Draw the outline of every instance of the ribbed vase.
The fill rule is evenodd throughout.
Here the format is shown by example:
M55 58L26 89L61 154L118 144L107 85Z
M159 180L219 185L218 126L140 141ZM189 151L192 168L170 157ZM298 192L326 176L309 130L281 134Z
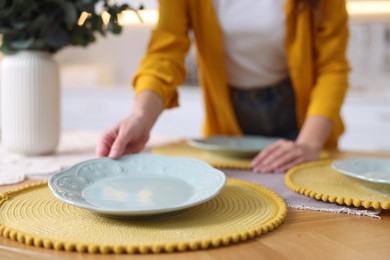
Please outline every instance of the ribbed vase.
M21 51L13 55L4 55L1 66L1 86L2 90L1 95L1 126L2 128L1 141L3 147L11 151L27 155L44 155L54 152L59 141L60 127L60 95L59 72L57 64L50 53L37 51Z

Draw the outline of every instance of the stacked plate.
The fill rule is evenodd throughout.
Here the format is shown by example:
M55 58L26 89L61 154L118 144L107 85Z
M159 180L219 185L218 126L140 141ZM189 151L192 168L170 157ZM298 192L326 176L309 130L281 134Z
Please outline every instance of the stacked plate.
M354 158L350 159L338 160L334 161L331 165L333 169L341 174L348 176L361 181L361 183L371 188L379 191L390 192L390 159L375 158L365 157L360 158Z
M102 158L81 162L52 176L49 180L48 185L55 197L68 204L108 216L119 217L158 215L174 212L203 203L215 197L225 187L226 179L224 173L199 160L187 158L172 157L148 154L135 154L124 156L117 160Z

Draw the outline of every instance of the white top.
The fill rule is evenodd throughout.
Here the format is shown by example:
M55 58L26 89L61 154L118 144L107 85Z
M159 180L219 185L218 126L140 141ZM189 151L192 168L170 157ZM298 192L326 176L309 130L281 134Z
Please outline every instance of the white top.
M225 61L229 86L230 85L241 88L265 87L283 80L288 77L287 63L285 49L285 14L284 10L285 0L213 0L214 6L223 32L224 42Z

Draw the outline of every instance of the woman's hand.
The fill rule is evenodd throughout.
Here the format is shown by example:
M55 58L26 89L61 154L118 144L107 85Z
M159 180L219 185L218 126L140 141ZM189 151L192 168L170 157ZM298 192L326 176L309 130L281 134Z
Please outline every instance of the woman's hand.
M147 128L145 121L142 117L138 117L134 115L131 115L123 120L103 134L97 144L96 149L96 156L101 157L109 156L110 157L116 159L125 154L132 153L137 153L141 151L144 147L149 138L150 129Z
M325 142L329 135L333 124L330 119L320 116L310 116L305 121L296 141L280 140L261 151L252 161L253 172L284 172L296 165L318 159Z
M148 141L150 132L159 115L160 115L164 108L163 101L157 94L151 91L141 91L136 97L132 114L104 133L98 142L96 148L96 157L103 157L107 156L116 159L125 154L139 152L144 148L147 141Z
M253 160L252 163L253 171L258 173L263 172L263 173L270 172L284 172L296 165L306 162L312 161L318 159L321 150L312 149L306 146L297 143L292 141L282 139L262 150Z

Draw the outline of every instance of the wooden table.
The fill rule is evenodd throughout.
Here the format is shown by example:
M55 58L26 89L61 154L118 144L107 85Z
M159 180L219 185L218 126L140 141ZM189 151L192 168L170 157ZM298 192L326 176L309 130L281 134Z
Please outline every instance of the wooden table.
M289 209L285 222L274 231L249 241L225 247L191 252L153 255L93 255L59 251L32 247L7 239L0 237L0 259L67 259L71 258L78 259L126 259L133 257L139 259L217 259L345 259L389 259L390 251L390 210L381 213L381 219L364 216L359 216L335 213L328 213L313 211ZM365 155L361 153L345 153L335 153L338 158ZM8 189L31 182L30 180L18 185L0 186L0 191ZM378 156L390 157L385 155Z

